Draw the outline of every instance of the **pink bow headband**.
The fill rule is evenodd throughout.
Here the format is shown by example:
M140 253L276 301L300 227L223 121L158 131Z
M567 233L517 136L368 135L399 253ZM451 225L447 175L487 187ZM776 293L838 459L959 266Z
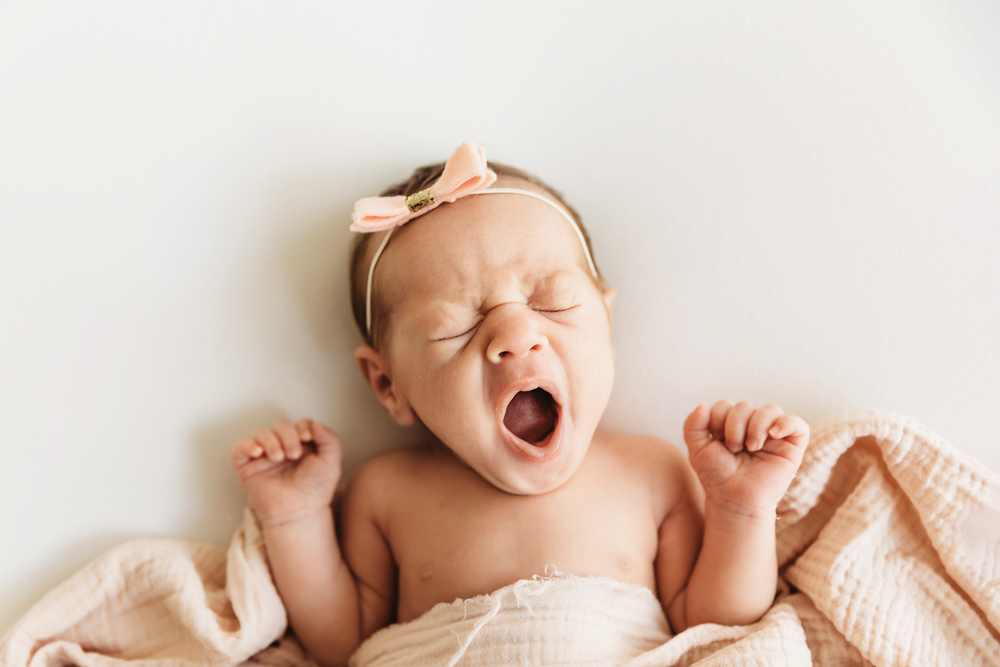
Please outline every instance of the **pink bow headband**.
M557 210L569 221L580 240L592 274L597 279L597 271L584 236L577 223L567 211L549 198L527 190L512 188L488 188L497 178L496 174L488 168L484 149L477 147L473 142L466 142L457 148L447 162L441 177L430 187L408 196L370 197L359 200L355 203L350 231L365 233L388 230L376 252L369 267L366 290L366 335L371 333L371 298L374 269L395 228L404 224L444 203L449 203L467 195L490 194L517 194L529 196L546 202Z

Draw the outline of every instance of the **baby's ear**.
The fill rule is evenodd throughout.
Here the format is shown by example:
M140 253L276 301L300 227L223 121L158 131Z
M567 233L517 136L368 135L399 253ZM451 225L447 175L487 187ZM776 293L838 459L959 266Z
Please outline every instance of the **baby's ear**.
M389 368L383 355L369 345L361 345L355 351L355 357L358 362L361 373L365 380L373 390L377 398L397 423L403 426L412 426L415 422L415 414L407 399L402 394L392 380Z
M613 303L616 296L616 291L609 287L601 290L602 299L604 300L609 316L609 318L612 313L613 307Z

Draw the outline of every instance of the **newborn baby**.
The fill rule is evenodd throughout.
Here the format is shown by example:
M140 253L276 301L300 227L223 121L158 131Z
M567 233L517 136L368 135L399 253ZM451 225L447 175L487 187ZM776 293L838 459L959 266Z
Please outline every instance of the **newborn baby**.
M675 633L700 623L747 624L758 620L772 603L776 588L775 511L801 461L810 434L804 421L773 404L757 409L745 402L698 405L683 425L689 455L656 438L596 431L612 390L614 368L611 327L613 294L594 265L588 239L576 215L556 193L522 171L486 162L484 152L470 143L460 147L446 164L423 168L386 196L359 201L352 229L380 229L358 237L351 270L355 316L367 340L355 353L363 376L391 417L404 426L422 422L434 437L422 446L395 450L369 460L353 476L335 515L331 503L341 475L341 443L330 429L316 421L280 422L234 445L231 462L261 524L272 573L295 633L314 659L325 665L342 665L363 640L387 624L415 620L438 603L474 597L545 572L547 564L571 574L601 576L644 586L655 592Z

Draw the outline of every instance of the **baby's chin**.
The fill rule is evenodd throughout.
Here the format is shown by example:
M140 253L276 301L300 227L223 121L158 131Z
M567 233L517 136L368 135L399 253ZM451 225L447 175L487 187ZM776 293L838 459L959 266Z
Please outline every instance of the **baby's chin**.
M575 471L575 469L547 479L530 479L523 476L501 473L496 475L491 471L485 471L477 470L482 477L493 486L500 490L513 495L542 495L558 489L567 482Z
M468 465L490 484L500 490L513 495L541 495L558 489L570 479L579 467L587 448L587 443L574 446L570 445L564 455L552 460L541 462L532 462L518 461L505 456L499 461L482 462L465 461Z

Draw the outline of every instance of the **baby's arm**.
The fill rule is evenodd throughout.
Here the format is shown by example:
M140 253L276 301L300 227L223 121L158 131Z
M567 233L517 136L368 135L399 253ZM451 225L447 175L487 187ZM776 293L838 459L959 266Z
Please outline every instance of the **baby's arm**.
M362 640L387 622L392 610L381 598L373 598L361 577L355 577L341 553L336 534L331 502L340 475L341 447L337 435L318 422L303 420L294 426L287 422L278 422L271 430L261 429L251 438L238 442L232 452L233 465L251 504L261 521L271 570L294 631L311 656L323 665L345 665L348 658ZM354 539L363 544L371 530L363 521L355 521ZM388 555L388 547L377 543L368 546L377 553L372 562L379 565ZM391 586L392 566L389 556L389 574Z
M668 554L658 562L658 577L661 590L681 579L687 584L675 597L663 600L675 632L705 622L739 625L756 622L772 604L776 586L775 524L777 503L784 494L801 461L809 436L808 426L797 416L785 416L779 406L769 405L756 411L750 404L721 401L710 409L700 405L685 421L685 434L692 466L705 489L704 532L696 561L688 556L687 541L698 537L695 527L700 517L695 494L689 504L680 503L666 518L660 532L660 552Z

